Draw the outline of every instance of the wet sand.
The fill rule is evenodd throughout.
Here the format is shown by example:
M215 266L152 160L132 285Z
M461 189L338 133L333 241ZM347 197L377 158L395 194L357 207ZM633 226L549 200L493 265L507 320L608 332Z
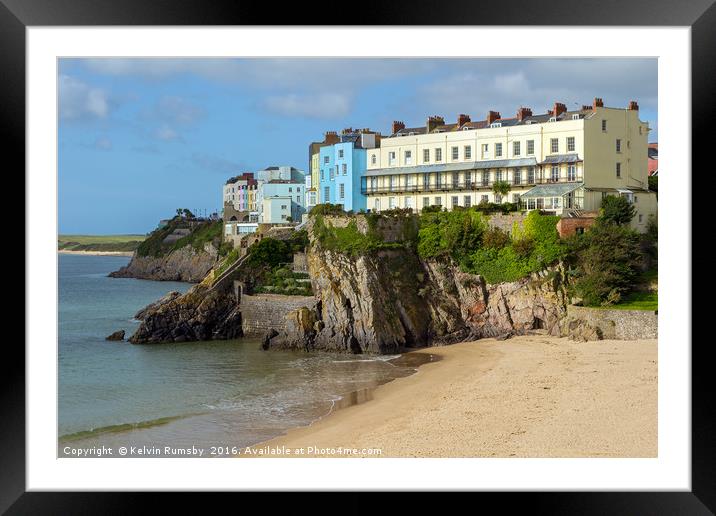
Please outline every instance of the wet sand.
M355 395L363 402L340 409L307 427L292 429L285 435L254 446L253 450L304 449L302 456L345 457L651 457L657 456L657 340L576 342L561 338L536 335L512 338L504 342L490 339L420 350L410 354L431 354L440 360L421 365L415 375L397 379L370 392Z

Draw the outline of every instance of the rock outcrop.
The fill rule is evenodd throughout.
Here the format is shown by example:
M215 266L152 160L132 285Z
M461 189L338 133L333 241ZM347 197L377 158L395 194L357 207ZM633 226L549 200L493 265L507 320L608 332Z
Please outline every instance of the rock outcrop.
M189 291L182 295L173 297L162 303L156 303L145 308L140 326L128 340L134 344L146 344L166 342L177 342L235 338L241 336L241 315L233 294L229 292L216 290L212 291L208 283L202 283L192 287Z
M306 307L287 313L288 327L271 338L267 344L268 348L316 349L357 353L394 353L406 347L448 343L480 338L522 334L538 329L552 335L560 335L560 322L565 316L567 299L564 284L564 272L559 266L511 283L488 285L481 276L462 272L457 265L449 261L421 261L414 249L408 246L382 249L354 257L336 251L323 249L313 237L309 221L309 237L311 241L307 257L308 268L317 301L315 307Z
M112 341L123 341L125 337L125 331L123 330L119 330L114 332L105 338L105 340Z
M160 257L144 256L139 256L135 253L129 264L109 274L110 277L121 278L132 278L165 281L200 282L216 264L218 259L218 250L210 243L206 243L202 250L198 251L189 245L180 248Z

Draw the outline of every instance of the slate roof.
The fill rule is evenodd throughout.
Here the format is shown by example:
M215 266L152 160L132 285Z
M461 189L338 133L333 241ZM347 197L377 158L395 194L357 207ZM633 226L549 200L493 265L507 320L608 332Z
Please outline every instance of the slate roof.
M576 153L574 154L561 154L548 156L539 164L549 164L570 163L574 163L583 161Z
M584 186L584 183L552 183L550 184L544 184L538 185L521 195L521 198L550 197L559 197L567 194L575 190Z
M367 170L364 176L398 175L417 173L443 172L469 170L492 169L500 168L537 166L536 158L522 158L518 159L488 160L482 161L422 165L405 167L393 167Z

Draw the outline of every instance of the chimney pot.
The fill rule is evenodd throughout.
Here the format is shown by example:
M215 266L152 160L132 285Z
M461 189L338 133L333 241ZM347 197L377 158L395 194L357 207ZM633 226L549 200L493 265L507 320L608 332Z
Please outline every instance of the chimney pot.
M501 118L500 113L496 111L490 111L488 112L487 119L487 124L489 125L493 123L495 121Z
M556 102L555 101L554 106L552 112L552 116L557 117L563 113L566 112L566 105L562 103Z
M426 128L427 126L427 132L432 132L435 128L439 126L444 125L444 118L440 116L434 115L435 116L430 116L427 121Z
M638 103L637 102L632 100L632 101L629 102L629 106L628 109L638 111L639 109Z
M404 122L400 121L393 121L391 129L391 134L395 134L400 130L405 128L405 126Z
M599 98L595 97L593 103L593 107L591 108L595 111L597 107L603 107L603 102L602 98Z
M517 112L517 117L519 121L523 121L526 117L532 116L532 112L530 108L526 107L520 107Z
M471 121L470 116L466 114L459 114L458 117L457 122L459 127L461 127L465 124Z

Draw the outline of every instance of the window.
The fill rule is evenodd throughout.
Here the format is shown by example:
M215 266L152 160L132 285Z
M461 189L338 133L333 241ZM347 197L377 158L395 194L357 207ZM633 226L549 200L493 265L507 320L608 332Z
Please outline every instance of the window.
M502 143L496 143L495 146L495 157L501 157L502 155Z
M483 194L482 196L481 194L481 201L482 203L486 203L489 202L489 198L487 194Z
M338 152L338 156L339 158L343 158L344 156L344 151L343 149L339 149Z
M570 152L574 152L575 150L575 138L573 137L568 137L567 140L567 151Z
M300 192L300 187L297 187L296 191L299 192Z
M519 204L520 202L520 194L513 194L512 198L512 202L515 204Z
M442 161L442 149L438 148L436 148L435 151L435 161L438 162Z
M345 184L341 183L339 186L339 197L340 199L344 199L345 197Z
M459 206L459 197L457 196L452 196L451 199L451 204L453 208L457 206Z
M552 165L551 170L551 177L550 175L551 182L558 182L559 180L559 166L555 164L556 165Z
M643 219L643 215L641 214L639 214L638 217L638 222L641 223L642 223Z
M637 195L634 195L634 203L637 203L638 201L638 199Z
M292 187L289 187L288 189L289 193L292 193Z
M388 202L388 208L389 210L395 208L395 197L389 197Z
M389 165L395 165L395 164L396 153L393 151L390 152L389 153Z
M426 189L429 186L430 182L430 174L428 173L424 173L423 176L423 185Z
M501 204L502 202L502 196L499 194L495 194L495 203L497 204Z
M468 208L471 206L471 198L468 194L467 196L464 196L464 205L467 209Z
M576 179L576 169L575 165L572 164L568 166L567 171L567 175L568 181L575 181Z
M458 188L459 186L459 173L457 172L453 172L452 175L452 184L454 188Z
M530 185L535 183L535 168L533 167L528 168L527 181Z
M429 207L430 205L430 198L428 197L423 197L423 208Z
M424 149L423 152L423 161L424 163L428 163L430 159L430 153L429 149Z
M405 186L408 188L412 187L412 182L413 176L411 175L406 175L405 178Z
M442 179L442 174L440 173L436 173L435 176L435 184L437 188L439 188L441 187Z
M342 174L345 175L347 174L347 165L348 164L344 163L342 165Z
M498 182L502 181L502 172L501 170L497 170L495 173L495 181Z
M522 176L521 171L520 169L516 169L513 174L513 182L516 186L517 185L521 184L522 180Z
M434 205L439 206L443 205L442 204L441 201L441 197L434 197Z
M404 152L404 160L406 165L412 165L412 151L408 151L410 150Z
M616 176L617 178L621 178L621 163L616 163Z
M550 141L550 145L551 153L558 153L559 149L558 143L558 139L556 138L552 138Z
M298 195L296 197L296 201L299 205L301 202L301 197L302 196Z
M497 128L501 127L501 123L499 122L495 122L490 125L491 128Z
M288 209L287 208L287 205L281 205L281 209L284 210Z
M482 147L482 158L484 159L489 158L489 145L487 144L483 144Z
M412 197L406 197L405 200L405 208L412 208Z
M377 197L374 201L374 211L379 212L380 210L380 199L378 198Z
M471 159L471 146L467 145L468 146L464 146L464 159L468 160Z
M621 153L621 139L616 139L616 151L617 153Z
M550 117L549 120L549 122L556 122L557 120L557 118L553 116L554 117Z
M572 120L579 120L581 118L579 114L573 114L572 116Z
M324 195L322 200L325 204L326 203L330 202L330 187L325 187L324 190Z
M520 156L521 152L521 146L519 141L514 141L513 144L513 155L516 156Z
M489 184L489 175L490 175L489 171L483 171L482 174L482 186L488 186Z
M601 123L601 128L603 132L606 132L607 130L607 122L606 120L602 120Z
M466 171L464 175L465 183L465 187L467 188L471 188L472 180L471 175L472 175L470 171Z
M534 198L530 198L527 202L527 208L531 210L536 208L536 203Z
M394 191L397 184L396 177L394 176L390 176L389 179L389 185L390 191Z
M376 165L377 161L377 158L375 154L372 154L371 157L371 163L372 165Z
M454 161L458 160L459 156L459 150L457 146L453 146L451 149L451 159Z
M329 156L324 156L324 164L330 163L329 162Z
M527 155L534 155L534 140L528 140L527 143Z

